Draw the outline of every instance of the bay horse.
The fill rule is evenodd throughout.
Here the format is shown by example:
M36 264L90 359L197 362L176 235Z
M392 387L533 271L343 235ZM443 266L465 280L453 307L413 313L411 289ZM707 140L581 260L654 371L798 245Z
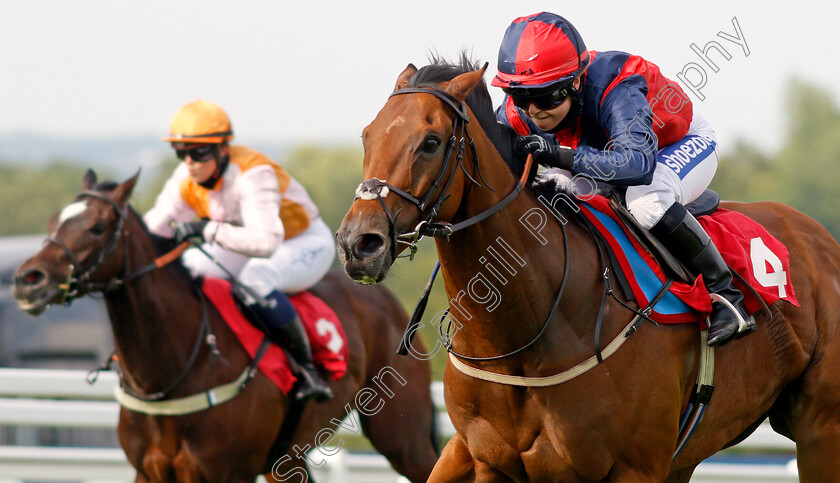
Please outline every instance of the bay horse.
M434 408L430 395L430 369L425 362L396 357L391 347L399 341L406 313L388 289L364 290L339 271L331 272L310 291L337 312L349 343L348 374L329 383L335 397L327 403L309 403L296 413L292 409L293 392L286 396L259 371L235 398L205 410L179 416L152 415L121 408L118 429L119 440L139 482L252 482L264 470L269 481L308 481L304 459L308 450L329 443L340 447L343 443L334 431L355 404L354 397L363 389L366 410L341 424L352 432L361 430L397 470L414 482L425 482L438 456L433 428ZM165 400L186 397L235 380L250 363L249 356L211 303L205 304L196 293L195 283L178 259L158 269L159 245L127 202L140 173L121 184L96 183L95 175L89 170L76 202L50 221L50 240L15 271L15 295L21 308L35 315L65 299L69 281L74 280L71 296L80 296L89 290L102 291L110 317L123 385L142 395L165 394ZM287 417L300 419L276 462L268 461L270 451ZM316 450L307 458L316 468L324 462ZM216 343L205 342L202 334L214 334ZM203 330L203 319L210 324Z
M758 332L716 349L715 391L703 418L686 445L674 459L680 416L691 397L702 347L697 324L643 325L610 358L561 385L524 387L480 380L458 370L452 362L497 374L536 378L558 375L593 357L593 331L599 310L603 310L602 341L618 340L634 314L618 296L605 301L604 267L591 232L574 216L564 224L549 222L540 232L546 239L539 242L520 222L528 212L546 207L527 189L517 195L517 177L524 161L514 153L512 130L497 123L481 70L464 57L459 66L437 60L419 70L410 64L399 76L393 93L362 134L364 150L363 182L338 232L339 255L349 276L365 284L383 281L397 255L413 245L421 233L434 236L451 313L457 320L449 349L453 352L444 371L445 404L457 433L445 447L429 482L561 481L653 481L687 482L698 463L745 436L769 415L773 429L796 442L800 479L809 482L840 481L840 250L840 246L820 224L792 208L771 202L721 204L759 222L790 249L790 275L801 307L780 301L758 315ZM503 255L516 275L488 254L493 248Z

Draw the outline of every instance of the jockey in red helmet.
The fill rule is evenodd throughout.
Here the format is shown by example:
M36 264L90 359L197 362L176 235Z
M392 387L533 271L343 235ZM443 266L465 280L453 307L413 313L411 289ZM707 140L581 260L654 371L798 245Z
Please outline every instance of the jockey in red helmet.
M491 83L506 92L505 102L495 111L499 121L510 126L521 136L516 143L521 153L532 153L538 163L557 168L560 183L581 194L607 193L617 186L624 190L627 207L640 224L649 230L695 275L701 274L709 292L720 295L732 304L747 325L741 328L736 314L722 303L713 303L708 345L722 345L734 337L755 330L755 321L743 308L743 293L732 285L732 274L707 234L684 206L698 197L709 186L717 167L715 132L704 119L693 112L690 99L677 84L664 77L656 65L640 57L617 51L589 51L575 27L563 17L547 12L516 18L506 31L499 51L498 72Z

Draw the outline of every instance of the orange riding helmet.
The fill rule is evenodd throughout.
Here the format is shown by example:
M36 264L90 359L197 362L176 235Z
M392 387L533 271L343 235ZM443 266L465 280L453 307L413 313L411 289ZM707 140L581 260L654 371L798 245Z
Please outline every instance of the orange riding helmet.
M184 105L177 110L172 119L170 126L170 135L163 138L164 141L175 143L187 143L220 144L233 139L232 125L226 112L217 105L211 102L199 99Z

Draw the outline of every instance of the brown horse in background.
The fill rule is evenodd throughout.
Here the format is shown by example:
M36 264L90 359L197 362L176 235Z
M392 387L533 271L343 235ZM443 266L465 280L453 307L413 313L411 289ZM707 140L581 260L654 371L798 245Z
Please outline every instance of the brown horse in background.
M717 349L713 397L698 428L675 460L680 413L686 408L698 370L700 339L696 324L643 326L608 359L568 382L547 387L521 387L480 380L460 372L449 361L444 376L446 406L457 433L447 444L429 482L498 481L688 481L696 465L756 427L768 415L774 429L795 441L801 482L840 481L840 247L822 226L798 211L777 203L727 203L722 205L758 221L789 248L791 278L801 307L779 302L771 307L772 317L760 311L757 332ZM498 374L541 378L561 373L593 356L593 330L604 293L604 267L590 231L574 216L562 227L527 189L497 212L453 234L442 221L458 226L502 203L513 192L518 177L504 161L519 162L513 156L514 133L496 122L481 70L464 60L460 67L437 62L418 70L411 65L399 76L394 92L373 121L363 131L365 181L338 231L339 252L348 275L366 283L384 280L396 254L416 239L422 219L436 224L436 246L452 314L461 325L452 340L451 351L474 357L510 356L462 363ZM601 341L618 338L635 314L610 297L605 305ZM543 244L520 222L529 210L541 210L548 222L542 230ZM511 249L506 256L516 276L487 254L491 247L501 252L500 239ZM539 337L565 276L569 281L544 334ZM457 144L464 135L474 141L474 150ZM491 275L489 259L506 284Z
M351 408L358 408L357 392L367 388L361 403L368 411L342 424L353 432L362 429L377 450L386 456L396 470L415 482L426 481L437 458L433 431L434 408L430 396L430 371L427 363L394 355L393 348L399 341L406 314L394 296L385 288L364 290L340 272L330 273L310 291L336 311L346 332L349 349L348 374L330 384L335 399L325 403L305 405L286 448L298 448L272 465L268 454L291 410L293 395L284 396L269 379L259 372L234 399L206 410L180 416L154 416L121 408L118 430L121 446L137 472L136 481L235 482L252 481L267 467L278 481L303 481L307 472L302 459L310 447L341 443L334 430ZM72 296L80 296L89 290L103 291L110 317L124 386L141 395L164 392L167 400L193 395L237 379L251 359L211 303L204 309L193 282L179 261L134 278L145 267L150 267L160 254L141 219L127 203L138 176L116 186L95 187L95 175L89 172L77 201L61 219L50 221L51 241L16 270L15 295L21 308L36 315L52 304L63 302L71 279L75 279ZM203 342L201 320L205 311L220 354L214 356L212 344ZM315 451L310 461L317 466L324 459ZM194 359L191 355L196 347L201 347Z

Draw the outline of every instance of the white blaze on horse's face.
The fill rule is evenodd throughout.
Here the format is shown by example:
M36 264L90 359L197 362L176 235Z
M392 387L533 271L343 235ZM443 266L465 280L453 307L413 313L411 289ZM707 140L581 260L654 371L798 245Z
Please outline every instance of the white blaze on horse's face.
M58 219L58 226L59 226L66 221L75 217L83 213L87 210L88 206L87 201L77 201L65 207L61 212Z
M405 120L402 116L398 116L385 130L385 134L389 134L392 128L398 126L405 124Z

